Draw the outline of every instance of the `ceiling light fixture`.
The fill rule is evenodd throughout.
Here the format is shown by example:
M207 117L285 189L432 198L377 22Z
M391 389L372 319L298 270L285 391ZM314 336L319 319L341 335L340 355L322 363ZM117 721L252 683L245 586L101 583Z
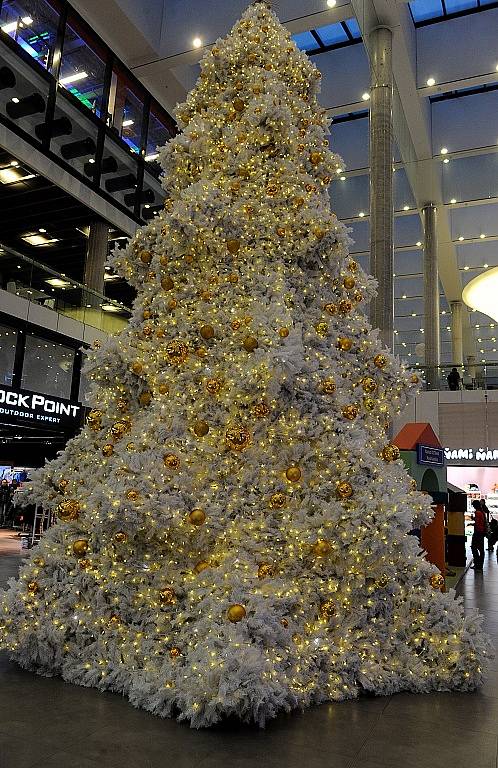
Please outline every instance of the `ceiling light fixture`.
M435 81L436 82L434 77L429 77L426 82L427 84L427 86L431 87L435 85Z
M443 161L444 164L448 164L450 162L449 159L450 158L445 157Z
M18 97L14 97L11 99L12 103L13 103L17 104L20 101Z
M442 147L440 151L441 155L446 155L448 153L448 149L446 147Z
M150 162L156 160L159 156L159 154L157 153L151 153L153 154L146 155L144 159L146 160L144 161Z
M49 284L55 288L61 288L63 289L70 286L70 282L66 280L62 280L61 278L53 277L45 280L46 283Z
M192 42L193 47L196 48L200 48L202 45L202 41L199 37L195 37Z
M404 205L403 208L404 211L408 211L409 210L409 206L408 205Z
M366 215L365 214L362 210L361 212L358 213L360 214L358 214L360 218L362 218Z
M337 0L327 0L327 2L326 3L329 8L333 8L336 6L337 2ZM498 70L498 65L497 68Z
M464 237L463 236L459 236L458 239L460 242L464 240Z
M52 244L59 241L58 238L48 238L41 234L31 233L33 234L29 234L23 235L21 239L33 246L43 246L47 245Z
M128 127L134 125L134 120L132 119L124 119L122 123L122 127Z
M84 71L80 72L77 72L59 79L59 84L64 85L68 85L79 81L87 78L88 74Z
M370 94L368 92L364 92L362 95L362 100L364 101L368 101L370 98Z
M457 202L455 198L452 198L450 201L451 204L456 204L456 202Z
M487 236L483 233L481 233L479 237L481 238L479 239L483 239Z
M465 265L464 268L465 271L468 271L469 270L469 266L467 265Z
M462 298L466 305L488 316L495 321L498 320L498 306L496 301L496 297L498 289L498 266L479 275L469 282L462 292Z

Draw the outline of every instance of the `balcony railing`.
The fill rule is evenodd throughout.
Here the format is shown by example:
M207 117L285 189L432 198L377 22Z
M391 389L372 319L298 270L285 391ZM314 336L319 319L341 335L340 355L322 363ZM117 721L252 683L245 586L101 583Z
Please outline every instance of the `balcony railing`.
M157 147L164 145L177 129L172 117L153 99L151 95L68 3L61 0L0 0L0 122L135 220L141 222L151 218L165 197L159 180L160 168L157 162Z
M498 389L498 363L474 364L460 365L446 364L435 367L421 365L409 367L423 379L423 387L427 390L446 390L450 391L469 390L491 390ZM457 376L451 371L456 368Z
M122 303L95 291L62 273L58 272L43 264L27 257L7 246L0 244L0 289L80 322L108 333L117 332L123 328L130 315L130 309Z

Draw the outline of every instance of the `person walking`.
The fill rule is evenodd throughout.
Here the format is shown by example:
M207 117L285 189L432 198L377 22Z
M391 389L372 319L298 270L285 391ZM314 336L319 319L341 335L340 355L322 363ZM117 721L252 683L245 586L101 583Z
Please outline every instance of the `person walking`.
M4 526L6 522L10 507L11 498L12 494L11 488L7 480L3 478L0 485L0 527Z
M460 375L456 367L453 367L447 377L448 386L451 391L456 391L460 389L460 385L461 379Z
M485 551L484 542L487 527L485 514L483 509L481 501L476 499L472 501L472 505L474 508L474 531L471 542L471 547L474 560L474 564L472 568L477 571L482 571L484 562Z

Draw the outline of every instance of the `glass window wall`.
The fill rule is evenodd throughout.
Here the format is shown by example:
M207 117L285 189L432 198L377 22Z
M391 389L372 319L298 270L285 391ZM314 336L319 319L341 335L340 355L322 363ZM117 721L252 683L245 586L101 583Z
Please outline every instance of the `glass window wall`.
M41 66L46 70L49 66L51 53L55 44L59 20L59 15L56 2L49 3L44 0L5 0L1 3L0 20L0 27L4 33L8 35Z
M17 331L5 325L0 325L0 384L11 386L13 377L14 363L17 340Z
M70 398L74 359L74 350L69 347L51 342L43 338L29 334L26 337L26 343L22 376L22 388L64 398Z
M66 27L63 46L59 84L63 87L98 117L102 117L103 99L107 53L95 40L89 41L85 31L77 19L70 19Z
M123 68L115 67L112 74L109 102L109 121L111 128L129 147L134 154L140 154L142 136L142 127L144 111L144 99L145 93L128 77Z

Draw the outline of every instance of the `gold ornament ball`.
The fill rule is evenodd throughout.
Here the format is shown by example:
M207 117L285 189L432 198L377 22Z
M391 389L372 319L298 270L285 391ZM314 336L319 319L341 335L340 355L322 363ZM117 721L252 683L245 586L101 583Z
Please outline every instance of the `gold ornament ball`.
M284 338L288 337L289 333L289 329L286 327L281 327L278 332L280 337L283 338Z
M169 391L169 385L165 383L160 383L158 386L158 393L162 395L167 394Z
M34 557L33 560L34 565L38 566L39 567L44 567L45 563L45 561L42 557L36 556L38 557Z
M145 320L150 319L152 314L150 310L144 310L142 314L142 318Z
M226 240L226 246L229 253L233 255L237 253L239 251L240 247L240 240L233 238Z
M351 261L348 263L348 267L349 271L353 272L353 273L357 271L358 267L358 266L357 262L353 261Z
M324 311L328 313L328 314L332 316L336 314L337 314L337 306L333 303L329 302L324 305Z
M165 467L175 470L180 467L180 460L178 456L172 453L167 453L169 454L164 455L163 460Z
M291 482L298 482L302 476L302 472L299 466L293 465L288 468L285 473L287 480Z
M165 587L159 590L159 598L161 603L166 604L174 604L176 601L176 595L174 589L170 587Z
M92 564L90 559L85 558L79 560L79 564L80 568L85 570L91 567Z
M210 567L210 563L207 561L200 561L195 565L194 569L194 573L199 574Z
M187 359L188 355L188 348L186 344L180 341L175 340L170 342L166 345L166 355L169 361L174 364L178 364L183 362Z
M352 310L353 306L353 305L351 301L347 299L341 299L338 304L338 311L342 314L347 314Z
M124 398L118 398L116 402L117 409L123 412L127 410L129 406L129 405L128 401Z
M166 255L162 255L160 258L160 262L161 266L167 266L168 262L168 258Z
M40 590L38 582L34 581L30 581L29 583L28 581L27 587L28 591L32 594L35 594Z
M268 577L273 577L275 572L274 566L269 563L261 563L258 568L258 578L261 580Z
M388 359L386 355L382 354L377 354L374 358L373 362L376 367L380 369L384 368L387 364L388 363Z
M126 492L126 498L133 501L138 499L139 495L138 491L134 489L131 489Z
M387 444L382 450L382 458L387 462L395 461L400 458L400 450L396 445L392 444Z
M439 573L437 574L432 574L430 578L430 583L433 588L441 590L445 585L445 579L443 575Z
M59 519L64 522L68 522L77 519L80 511L80 503L76 500L72 499L68 499L59 503L56 508L56 513Z
M337 347L342 351L350 351L353 345L353 341L350 339L346 337L340 337L337 341Z
M227 617L231 623L235 623L239 622L246 617L246 610L244 606L240 604L235 604L230 606L227 612Z
M152 393L149 391L143 391L139 397L139 401L141 406L149 406L152 400Z
M161 279L161 286L163 290L167 291L172 290L174 286L174 282L170 276L166 276Z
M287 506L288 498L285 493L281 492L276 492L270 497L269 501L269 505L270 509L282 509Z
M129 442L126 447L127 450L131 452L136 450L136 446L135 443L131 442Z
M211 378L206 381L206 388L209 393L214 395L219 394L223 387L223 382L221 379Z
M277 227L275 231L276 231L276 234L280 237L284 237L286 233L286 231L284 227Z
M366 410L371 412L375 409L376 403L372 398L368 397L364 397L363 400L363 404Z
M284 618L280 620L280 622L283 627L284 628L288 628L289 624L288 620Z
M111 434L113 438L118 439L122 438L127 430L127 425L123 422L117 422L111 426Z
M418 376L416 374L412 374L410 377L410 382L413 384L418 384L420 380Z
M209 430L209 426L208 421L200 420L194 423L193 430L197 437L202 437L208 434Z
M389 582L389 578L387 574L382 574L377 580L375 584L377 587L383 589L387 586Z
M257 338L256 338L252 336L248 336L244 339L243 344L243 346L246 351L251 352L258 348L259 344Z
M137 361L136 361L132 364L131 368L132 372L138 375L140 375L141 374L143 370L143 366L141 362Z
M234 108L236 112L240 112L239 113L243 111L245 107L244 102L239 98L235 98L232 103Z
M362 302L364 297L363 298L363 294L359 291L358 290L353 293L353 300L358 304Z
M100 410L94 409L90 411L87 417L87 422L92 429L97 430L101 428L101 420L103 416L103 412Z
M320 604L319 611L319 615L321 619L326 620L332 617L335 613L336 607L335 609L335 604L331 599L324 601Z
M358 413L358 409L357 406L353 405L347 405L342 409L342 413L345 418L349 420L353 420L357 417Z
M321 382L320 389L323 393L328 394L332 394L335 392L336 388L335 380L330 377L325 379Z
M247 448L251 443L251 433L246 427L240 424L235 424L227 428L225 435L225 443L230 450L241 451Z
M206 520L206 514L203 509L197 508L191 511L188 517L189 522L195 526L201 526Z
M140 252L140 259L142 263L146 264L150 264L152 260L152 254L150 251L144 250Z
M350 498L353 494L353 489L351 484L347 481L340 481L337 485L336 489L336 493L339 498L344 499Z
M254 418L263 418L267 417L270 413L270 408L266 402L260 402L262 403L257 403L253 405L251 412Z
M178 658L180 655L181 657L181 652L179 648L177 647L171 647L169 651L169 655L171 659Z
M87 553L89 545L88 540L84 539L78 539L73 542L72 550L74 554L78 557L82 557Z
M344 287L348 290L350 290L354 288L356 284L356 282L354 278L350 276L346 276L343 281L343 283Z
M207 324L200 327L200 335L201 335L203 339L208 340L212 339L214 337L215 333L213 326Z
M375 380L371 377L367 377L362 380L361 384L362 388L365 393L371 394L375 392L377 388L377 384Z
M330 542L326 540L320 539L313 544L312 550L314 555L321 557L325 556L329 554L332 548Z
M320 322L315 325L315 329L318 334L319 335L323 337L327 335L328 331L328 327L327 323L323 322Z
M322 153L318 152L312 152L310 155L310 161L312 165L317 165L323 160L323 156Z
M150 337L153 333L153 328L150 326L144 326L143 331L143 335L146 337Z
M114 535L114 541L117 543L125 543L128 539L128 538L127 534L123 531L117 531Z
M104 457L109 457L113 455L114 450L114 446L111 444L105 444L102 448L102 453Z
M410 487L412 491L417 491L418 487L417 485L417 481L413 478L411 478L410 481Z

